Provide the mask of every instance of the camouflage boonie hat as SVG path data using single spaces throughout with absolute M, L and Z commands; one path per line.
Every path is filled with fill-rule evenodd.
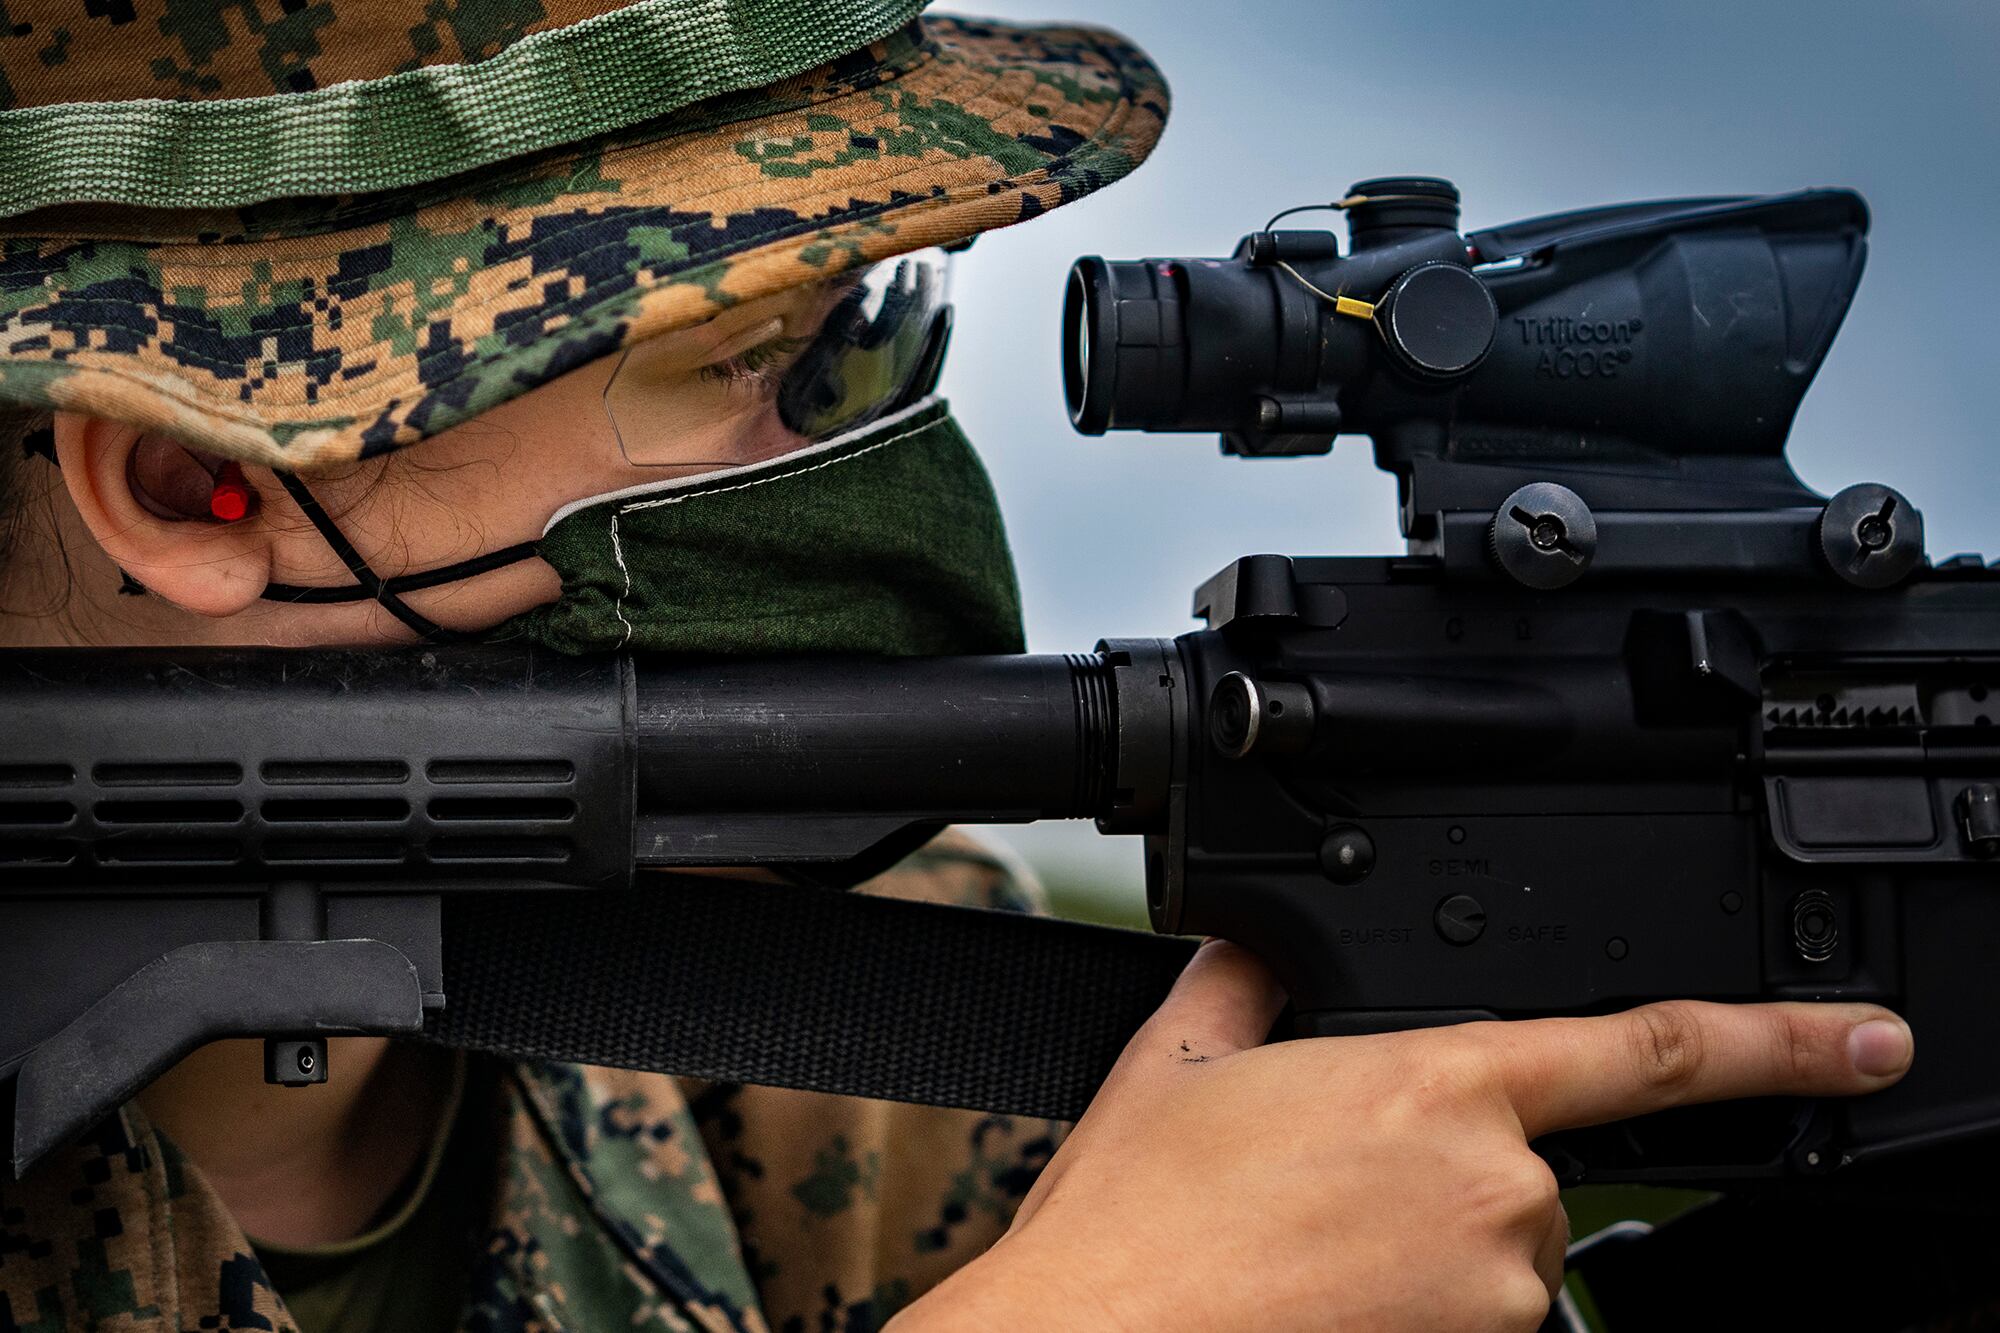
M 375 0 L 12 0 L 0 9 L 0 403 L 79 410 L 168 433 L 198 447 L 275 468 L 313 470 L 411 444 L 637 339 L 697 323 L 736 303 L 854 266 L 1027 219 L 1121 178 L 1150 152 L 1167 116 L 1166 86 L 1144 55 L 1110 32 L 919 16 L 924 0 L 472 0 L 414 5 Z

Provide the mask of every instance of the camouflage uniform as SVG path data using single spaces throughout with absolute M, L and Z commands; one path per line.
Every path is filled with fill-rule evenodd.
M 709 1085 L 620 1070 L 532 1063 L 500 1069 L 494 1102 L 495 1188 L 461 1322 L 467 1330 L 871 1329 L 992 1243 L 1003 1230 L 1061 1132 L 1056 1124 L 767 1088 Z M 242 1231 L 193 1165 L 130 1104 L 81 1143 L 0 1190 L 0 1333 L 295 1328 Z M 1017 908 L 1029 903 L 1025 883 L 965 834 L 949 834 L 868 886 L 870 892 L 970 905 Z

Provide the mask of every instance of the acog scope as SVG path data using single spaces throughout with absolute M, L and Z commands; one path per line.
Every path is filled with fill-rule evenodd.
M 1229 258 L 1078 259 L 1070 274 L 1063 312 L 1063 376 L 1069 412 L 1077 430 L 1220 431 L 1226 452 L 1250 455 L 1323 453 L 1343 431 L 1373 435 L 1382 464 L 1404 473 L 1418 458 L 1580 460 L 1648 466 L 1696 454 L 1779 458 L 1797 406 L 1841 323 L 1862 270 L 1868 213 L 1852 191 L 1817 190 L 1773 197 L 1687 199 L 1587 209 L 1461 235 L 1458 189 L 1441 178 L 1401 177 L 1359 181 L 1338 201 L 1278 215 L 1330 208 L 1347 214 L 1346 253 L 1333 231 L 1265 228 L 1245 236 Z

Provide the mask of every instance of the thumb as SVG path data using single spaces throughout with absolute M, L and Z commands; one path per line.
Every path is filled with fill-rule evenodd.
M 1194 1059 L 1218 1057 L 1262 1045 L 1287 997 L 1269 968 L 1248 950 L 1227 941 L 1210 939 L 1199 948 L 1158 1010 L 1137 1033 L 1128 1049 L 1162 1050 Z

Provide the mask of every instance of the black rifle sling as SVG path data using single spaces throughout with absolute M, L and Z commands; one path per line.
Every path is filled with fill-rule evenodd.
M 446 894 L 443 908 L 445 1007 L 428 1017 L 426 1035 L 438 1043 L 519 1058 L 540 1058 L 1057 1119 L 1079 1116 L 1130 1036 L 1158 1005 L 1194 949 L 1191 941 L 997 911 L 957 908 L 791 886 L 682 875 L 624 891 Z

